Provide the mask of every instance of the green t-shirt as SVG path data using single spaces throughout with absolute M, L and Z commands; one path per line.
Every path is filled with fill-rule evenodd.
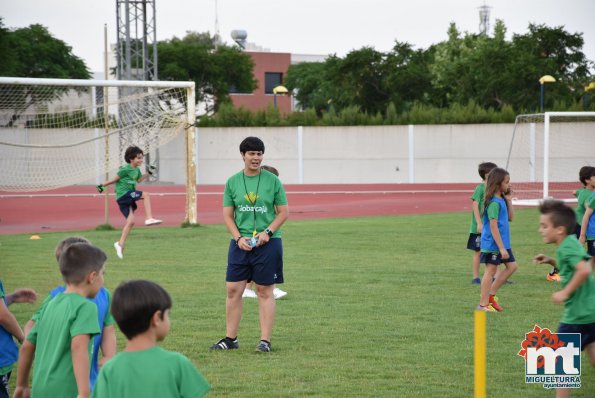
M 585 188 L 580 188 L 582 189 L 577 190 L 577 196 L 578 204 L 575 210 L 578 225 L 582 225 L 582 221 L 585 211 L 585 204 L 593 192 L 589 189 Z
M 574 292 L 565 302 L 564 311 L 560 322 L 570 324 L 586 324 L 595 322 L 595 280 L 592 272 L 585 281 Z M 559 246 L 556 252 L 557 260 L 557 266 L 560 272 L 562 289 L 564 288 L 573 277 L 577 266 L 582 260 L 588 260 L 589 256 L 585 252 L 583 247 L 574 235 L 568 235 Z
M 100 332 L 96 305 L 80 295 L 75 293 L 63 293 L 58 295 L 48 303 L 36 322 L 26 339 L 35 345 L 35 362 L 33 372 L 32 397 L 61 397 L 68 398 L 77 396 L 78 390 L 73 370 L 71 347 L 72 338 L 79 335 L 87 334 L 91 335 L 88 351 L 91 357 L 93 336 Z
M 224 191 L 223 204 L 224 208 L 229 206 L 234 207 L 234 212 L 235 222 L 241 235 L 245 237 L 251 237 L 254 230 L 259 233 L 265 230 L 275 218 L 275 205 L 288 205 L 286 194 L 280 180 L 273 174 L 263 169 L 257 176 L 246 176 L 242 170 L 228 179 Z M 274 232 L 273 238 L 277 238 L 281 237 L 280 229 Z
M 167 351 L 156 346 L 146 350 L 131 352 L 120 352 L 103 366 L 92 394 L 92 398 L 116 398 L 149 397 L 169 398 L 180 397 L 197 398 L 205 395 L 211 387 L 204 377 L 197 370 L 189 359 L 180 353 Z
M 482 184 L 477 185 L 473 193 L 471 198 L 473 202 L 478 202 L 479 208 L 480 218 L 484 208 L 484 203 L 485 183 L 480 183 Z M 471 216 L 471 220 L 470 233 L 476 234 L 478 233 L 477 228 L 477 224 L 472 208 Z
M 130 191 L 136 190 L 137 181 L 141 178 L 142 174 L 139 168 L 133 168 L 129 163 L 119 168 L 117 175 L 119 176 L 119 180 L 115 184 L 115 191 L 116 199 L 118 199 Z

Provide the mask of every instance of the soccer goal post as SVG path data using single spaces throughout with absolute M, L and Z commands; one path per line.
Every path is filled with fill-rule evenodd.
M 129 145 L 139 146 L 150 158 L 154 158 L 158 149 L 169 142 L 182 132 L 186 134 L 186 223 L 197 224 L 196 203 L 195 137 L 195 82 L 46 79 L 0 77 L 0 190 L 12 192 L 41 191 L 79 184 L 95 184 L 104 180 L 124 162 L 123 153 Z
M 510 173 L 514 196 L 514 203 L 522 205 L 537 205 L 540 200 L 551 197 L 571 202 L 576 200 L 572 192 L 581 187 L 578 177 L 580 168 L 587 165 L 595 165 L 593 150 L 595 146 L 595 112 L 547 112 L 542 114 L 533 114 L 517 115 L 508 153 L 506 168 Z

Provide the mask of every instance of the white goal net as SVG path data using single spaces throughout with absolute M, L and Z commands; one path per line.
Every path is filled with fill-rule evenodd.
M 587 165 L 595 165 L 595 158 L 593 150 L 595 146 L 595 112 L 549 112 L 542 114 L 517 115 L 509 151 L 506 168 L 510 173 L 514 196 L 514 203 L 522 205 L 537 205 L 541 199 L 552 197 L 571 202 L 575 200 L 572 192 L 582 186 L 578 176 L 580 168 Z
M 123 164 L 123 153 L 129 145 L 139 146 L 151 158 L 158 149 L 194 123 L 194 82 L 114 81 L 7 78 L 0 78 L 0 185 L 0 191 L 18 192 L 47 190 L 77 184 L 90 184 L 104 180 L 105 176 Z

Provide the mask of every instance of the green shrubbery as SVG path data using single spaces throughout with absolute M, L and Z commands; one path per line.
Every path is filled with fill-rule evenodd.
M 485 109 L 475 102 L 471 101 L 464 105 L 456 103 L 448 108 L 442 108 L 416 103 L 409 109 L 399 111 L 394 104 L 390 103 L 384 113 L 371 114 L 364 112 L 357 106 L 349 106 L 337 112 L 332 106 L 320 115 L 313 109 L 282 114 L 276 109 L 271 106 L 267 109 L 262 111 L 252 112 L 243 108 L 235 108 L 229 104 L 222 105 L 214 116 L 201 118 L 198 125 L 202 127 L 237 127 L 324 126 L 386 125 L 431 124 L 471 124 L 494 123 L 514 123 L 517 114 L 510 105 L 504 105 L 500 111 L 492 108 Z M 583 111 L 583 104 L 579 102 L 574 103 L 555 102 L 554 109 L 558 111 Z

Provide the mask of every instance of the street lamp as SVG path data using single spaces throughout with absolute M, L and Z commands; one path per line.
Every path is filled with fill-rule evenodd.
M 540 87 L 540 112 L 543 113 L 544 109 L 544 84 L 547 83 L 551 83 L 556 82 L 556 79 L 550 75 L 544 75 L 539 79 Z
M 273 88 L 274 100 L 274 108 L 277 109 L 277 102 L 276 98 L 277 94 L 282 95 L 286 95 L 288 92 L 287 88 L 281 85 L 280 85 Z
M 584 88 L 583 102 L 584 106 L 584 110 L 587 111 L 588 105 L 588 92 L 594 90 L 595 90 L 595 82 L 591 82 L 586 86 Z

